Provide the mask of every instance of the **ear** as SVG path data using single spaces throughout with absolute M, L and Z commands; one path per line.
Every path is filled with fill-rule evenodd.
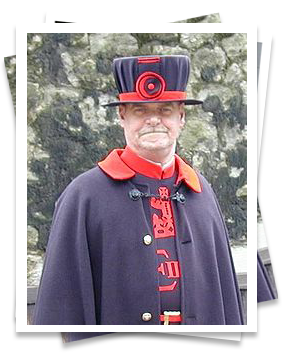
M 183 128 L 185 124 L 185 113 L 184 104 L 180 109 L 180 122 L 181 128 Z
M 125 109 L 125 105 L 118 105 L 118 109 L 117 111 L 119 118 L 120 124 L 123 128 L 124 126 L 124 121 Z

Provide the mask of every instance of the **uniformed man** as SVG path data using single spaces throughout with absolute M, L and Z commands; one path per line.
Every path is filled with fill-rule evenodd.
M 226 227 L 216 198 L 206 179 L 175 154 L 176 142 L 185 123 L 185 105 L 200 105 L 202 101 L 186 98 L 186 87 L 190 70 L 190 62 L 188 56 L 153 56 L 117 58 L 113 64 L 114 75 L 119 94 L 117 101 L 106 105 L 117 106 L 127 145 L 124 149 L 115 149 L 95 167 L 73 180 L 57 200 L 35 312 L 34 323 L 68 325 L 88 324 L 135 325 L 183 324 L 214 325 L 238 325 L 243 323 L 240 295 L 230 250 Z

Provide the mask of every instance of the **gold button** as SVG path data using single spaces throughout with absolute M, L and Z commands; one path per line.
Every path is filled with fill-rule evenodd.
M 143 237 L 143 241 L 145 245 L 150 245 L 152 243 L 152 239 L 151 235 L 146 235 Z
M 145 321 L 150 321 L 152 317 L 151 313 L 143 313 L 142 316 L 142 320 Z

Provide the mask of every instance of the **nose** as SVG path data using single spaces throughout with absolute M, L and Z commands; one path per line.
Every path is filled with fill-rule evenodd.
M 158 125 L 161 121 L 161 120 L 158 114 L 157 113 L 154 113 L 150 114 L 146 121 L 147 123 L 148 124 L 152 126 L 154 126 Z

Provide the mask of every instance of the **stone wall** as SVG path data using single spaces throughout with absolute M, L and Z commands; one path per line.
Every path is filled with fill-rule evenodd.
M 111 64 L 114 57 L 154 54 L 186 54 L 191 58 L 192 70 L 189 84 L 187 88 L 188 97 L 204 100 L 203 107 L 186 107 L 187 124 L 178 143 L 178 153 L 203 174 L 212 185 L 219 199 L 233 244 L 246 243 L 246 52 L 246 36 L 242 34 L 174 34 L 29 34 L 28 39 L 28 218 L 28 236 L 32 270 L 46 247 L 55 201 L 70 181 L 102 159 L 112 148 L 125 146 L 123 132 L 119 125 L 115 108 L 103 108 L 100 104 L 115 100 L 117 93 L 111 71 Z
M 4 60 L 5 66 L 8 80 L 14 108 L 15 112 L 16 110 L 16 56 L 14 55 L 15 56 L 5 57 Z

